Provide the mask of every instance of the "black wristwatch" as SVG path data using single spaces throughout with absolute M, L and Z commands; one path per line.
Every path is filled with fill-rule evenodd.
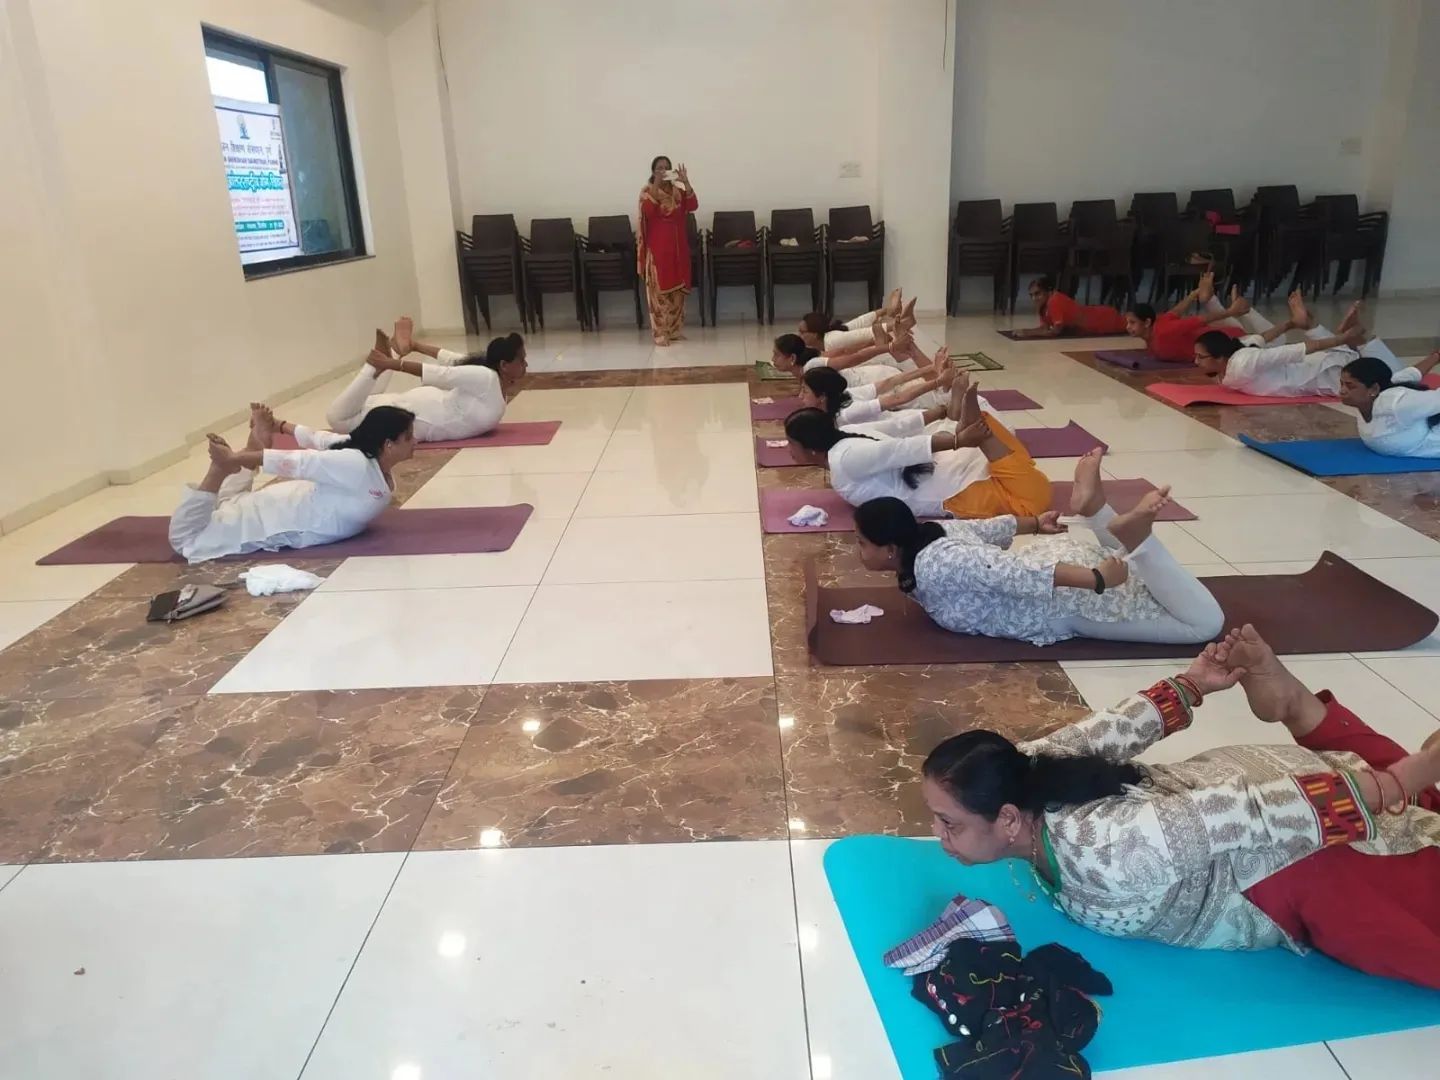
M 1103 595 L 1106 589 L 1106 583 L 1102 573 L 1099 569 L 1091 569 L 1095 579 L 1095 591 L 1097 595 Z

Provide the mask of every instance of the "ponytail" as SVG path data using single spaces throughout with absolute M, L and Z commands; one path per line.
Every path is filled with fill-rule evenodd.
M 791 414 L 785 424 L 786 437 L 810 452 L 827 453 L 842 440 L 856 438 L 874 441 L 873 437 L 857 432 L 845 431 L 837 427 L 834 416 L 815 408 L 803 408 Z M 918 486 L 919 478 L 934 473 L 933 461 L 906 466 L 900 470 L 901 479 L 907 488 L 913 490 Z
M 1375 390 L 1377 394 L 1393 388 L 1408 389 L 1423 389 L 1423 385 L 1419 386 L 1412 383 L 1398 383 L 1393 380 L 1394 373 L 1387 362 L 1381 359 L 1373 357 L 1360 357 L 1343 366 L 1343 373 L 1367 388 Z M 1427 418 L 1429 426 L 1434 427 L 1440 424 L 1440 413 Z
M 941 785 L 962 807 L 992 822 L 1004 806 L 1013 805 L 1025 813 L 1038 814 L 1053 808 L 1074 806 L 1121 795 L 1126 787 L 1142 784 L 1147 778 L 1143 769 L 1131 763 L 1118 764 L 1097 755 L 1026 754 L 1002 734 L 976 729 L 950 737 L 934 748 L 922 764 L 923 775 Z
M 822 410 L 832 417 L 837 416 L 842 409 L 852 404 L 852 398 L 848 390 L 848 385 L 843 375 L 827 365 L 804 371 L 801 379 L 806 385 L 823 403 Z
M 789 333 L 778 336 L 774 340 L 774 346 L 777 352 L 790 358 L 801 369 L 810 361 L 820 356 L 819 351 L 806 345 L 804 341 L 798 334 Z
M 1196 340 L 1195 344 L 1203 348 L 1209 356 L 1221 359 L 1228 359 L 1243 346 L 1239 339 L 1233 337 L 1221 331 L 1212 330 L 1201 334 Z
M 944 537 L 943 527 L 937 522 L 919 523 L 910 507 L 901 500 L 893 497 L 881 497 L 864 502 L 855 512 L 856 529 L 865 540 L 878 547 L 895 546 L 900 556 L 900 565 L 897 569 L 897 583 L 902 592 L 909 593 L 915 589 L 914 563 L 918 553 L 931 543 Z
M 378 459 L 386 443 L 394 441 L 412 431 L 415 417 L 412 412 L 395 406 L 379 405 L 369 410 L 345 441 L 332 446 L 332 450 L 355 449 L 372 459 Z

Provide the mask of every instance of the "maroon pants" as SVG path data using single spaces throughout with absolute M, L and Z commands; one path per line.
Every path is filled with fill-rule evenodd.
M 1429 847 L 1408 855 L 1368 856 L 1347 845 L 1321 849 L 1246 890 L 1245 896 L 1292 937 L 1345 964 L 1363 971 L 1440 989 L 1440 849 Z M 1352 752 L 1378 771 L 1406 756 L 1405 750 L 1364 723 L 1325 691 L 1318 696 L 1328 706 L 1325 720 L 1299 744 L 1311 750 Z M 1432 788 L 1419 795 L 1420 806 L 1440 813 L 1440 793 Z

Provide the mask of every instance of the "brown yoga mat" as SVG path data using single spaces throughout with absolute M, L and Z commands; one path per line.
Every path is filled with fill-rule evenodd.
M 544 421 L 502 422 L 489 432 L 469 438 L 423 442 L 416 442 L 416 450 L 434 450 L 491 447 L 508 447 L 549 445 L 563 422 L 557 420 Z M 276 434 L 273 443 L 274 449 L 296 449 L 297 445 L 292 435 Z
M 337 543 L 269 552 L 254 552 L 238 557 L 248 560 L 296 562 L 311 559 L 368 556 L 478 553 L 509 550 L 534 509 L 529 503 L 498 507 L 388 509 L 377 518 L 364 533 Z M 119 517 L 39 560 L 37 565 L 64 565 L 184 562 L 173 550 L 168 539 L 169 517 Z
M 1055 338 L 1017 338 L 1015 330 L 997 330 L 999 334 L 1007 339 L 1020 341 L 1029 340 L 1046 340 L 1100 338 L 1122 338 L 1127 336 L 1124 330 L 1114 332 L 1100 333 L 1081 332 L 1072 330 L 1064 331 Z
M 1297 575 L 1234 576 L 1201 578 L 1224 608 L 1227 629 L 1250 622 L 1279 654 L 1402 650 L 1427 638 L 1440 622 L 1435 613 L 1327 550 L 1312 569 Z M 813 559 L 806 570 L 807 627 L 811 653 L 823 664 L 839 666 L 1077 660 L 1134 660 L 1190 657 L 1201 651 L 1201 645 L 1151 645 L 1076 638 L 1043 647 L 1008 639 L 950 633 L 934 624 L 919 606 L 892 585 L 841 588 L 820 586 Z M 866 625 L 837 624 L 830 618 L 830 610 L 847 610 L 870 603 L 886 612 Z

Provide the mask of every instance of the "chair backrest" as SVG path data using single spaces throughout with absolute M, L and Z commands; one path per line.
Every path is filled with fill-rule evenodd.
M 1358 196 L 1351 194 L 1317 196 L 1314 201 L 1328 226 L 1333 229 L 1343 229 L 1354 228 L 1358 224 L 1359 212 Z
M 792 238 L 798 240 L 803 244 L 813 243 L 815 230 L 813 209 L 781 209 L 772 211 L 770 224 L 771 242 L 777 242 L 781 239 Z
M 486 251 L 510 248 L 516 244 L 518 233 L 514 214 L 498 214 L 480 215 L 473 215 L 471 232 L 473 249 L 479 251 Z
M 1295 185 L 1274 185 L 1257 187 L 1252 201 L 1260 209 L 1263 220 L 1266 224 L 1292 221 L 1299 217 L 1300 205 L 1298 189 Z
M 832 241 L 854 238 L 860 236 L 869 237 L 873 229 L 873 220 L 869 205 L 831 208 L 828 217 L 829 230 Z
M 1059 238 L 1058 209 L 1053 201 L 1048 203 L 1019 203 L 1014 206 L 1012 218 L 1012 231 L 1016 242 L 1034 242 L 1039 243 L 1058 242 Z
M 551 254 L 568 253 L 574 251 L 575 237 L 573 223 L 570 218 L 532 219 L 530 238 L 531 252 Z
M 1165 255 L 1168 262 L 1176 264 L 1184 262 L 1192 252 L 1202 251 L 1210 248 L 1213 237 L 1213 228 L 1210 222 L 1202 218 L 1190 218 L 1171 221 L 1165 231 Z
M 1072 235 L 1081 236 L 1090 236 L 1103 235 L 1113 230 L 1117 220 L 1116 206 L 1113 198 L 1100 200 L 1082 200 L 1073 202 L 1070 211 L 1070 219 Z
M 687 233 L 692 259 L 698 257 L 701 251 L 701 238 L 698 224 L 693 212 L 687 214 Z
M 712 229 L 716 246 L 721 247 L 734 240 L 755 240 L 756 230 L 754 211 L 716 211 L 713 218 Z
M 1202 214 L 1213 211 L 1226 215 L 1233 215 L 1235 211 L 1235 202 L 1233 190 L 1229 188 L 1222 189 L 1204 189 L 1191 191 L 1186 212 L 1194 214 Z
M 1179 217 L 1178 196 L 1173 192 L 1156 192 L 1152 193 L 1136 193 L 1132 198 L 1129 214 L 1142 228 L 1157 228 Z
M 954 234 L 964 239 L 985 241 L 1001 239 L 1003 227 L 1003 214 L 1001 200 L 996 199 L 961 201 L 957 203 L 954 225 Z
M 629 217 L 623 214 L 618 215 L 593 216 L 588 219 L 588 237 L 593 244 L 602 245 L 611 250 L 632 243 L 634 237 Z

